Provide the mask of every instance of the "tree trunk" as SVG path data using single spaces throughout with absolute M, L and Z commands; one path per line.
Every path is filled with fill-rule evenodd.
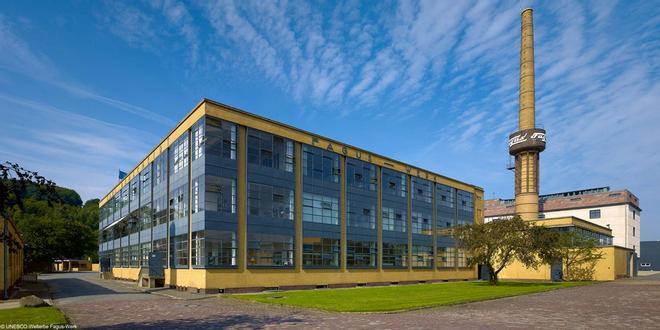
M 488 265 L 489 273 L 489 284 L 492 285 L 497 285 L 498 283 L 498 275 L 497 273 L 492 266 Z

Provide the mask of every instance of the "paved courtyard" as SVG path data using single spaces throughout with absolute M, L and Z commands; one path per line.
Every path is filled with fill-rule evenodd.
M 639 329 L 660 327 L 660 274 L 600 284 L 529 295 L 447 307 L 432 308 L 400 313 L 380 314 L 360 314 L 332 313 L 248 302 L 214 296 L 200 296 L 189 294 L 179 294 L 179 299 L 165 296 L 170 290 L 157 291 L 150 294 L 137 291 L 130 285 L 122 282 L 101 280 L 93 273 L 71 273 L 67 274 L 49 274 L 42 276 L 54 292 L 55 302 L 77 326 L 84 328 L 113 329 L 207 329 L 230 328 L 242 329 L 277 328 L 294 328 L 345 329 L 368 328 L 382 329 L 497 328 L 621 328 Z

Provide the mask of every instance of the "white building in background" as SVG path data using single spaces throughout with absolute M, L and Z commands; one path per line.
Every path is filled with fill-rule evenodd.
M 640 252 L 640 242 L 641 210 L 639 206 L 639 199 L 627 189 L 612 191 L 607 187 L 596 188 L 543 195 L 539 196 L 539 218 L 554 218 L 572 216 L 603 226 L 611 228 L 613 237 L 613 245 L 629 248 L 635 250 L 639 258 Z M 484 221 L 488 222 L 493 220 L 512 217 L 515 213 L 515 199 L 495 199 L 485 200 Z

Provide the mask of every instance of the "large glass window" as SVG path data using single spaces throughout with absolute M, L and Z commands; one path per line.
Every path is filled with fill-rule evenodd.
M 376 179 L 376 167 L 372 164 L 348 157 L 346 161 L 347 195 L 347 227 L 353 227 L 371 229 L 376 229 L 376 208 L 377 202 Z M 348 229 L 350 235 L 352 229 Z
M 171 160 L 172 162 L 170 166 L 173 174 L 179 173 L 181 171 L 187 168 L 188 164 L 188 136 L 189 135 L 186 134 L 178 139 L 170 146 L 171 154 Z
M 413 211 L 411 215 L 412 219 L 412 230 L 413 234 L 432 235 L 432 227 L 431 222 L 432 224 L 431 214 L 421 213 L 423 212 L 417 212 Z
M 358 268 L 362 267 L 373 268 L 376 266 L 377 253 L 376 242 L 374 241 L 363 241 L 347 240 L 347 267 L 351 267 Z
M 376 167 L 375 165 L 352 158 L 348 157 L 346 161 L 346 174 L 347 186 L 369 191 L 376 191 L 377 178 Z
M 172 267 L 179 268 L 184 268 L 188 266 L 188 235 L 186 234 L 171 237 L 171 248 L 173 260 L 172 261 Z
M 129 266 L 132 267 L 139 267 L 139 264 L 141 256 L 140 246 L 139 244 L 135 244 L 130 246 L 130 262 Z
M 329 151 L 310 146 L 304 145 L 303 148 L 303 176 L 312 178 L 326 182 L 339 183 L 339 155 Z
M 211 155 L 225 159 L 236 160 L 237 154 L 237 127 L 234 123 L 223 121 L 214 118 L 206 117 L 206 128 L 207 132 L 206 137 L 206 151 L 207 155 Z
M 383 242 L 383 267 L 408 267 L 408 247 L 407 243 L 397 243 Z
M 338 225 L 339 223 L 339 203 L 338 198 L 309 193 L 303 193 L 303 221 L 325 224 Z
M 445 185 L 440 184 L 436 184 L 436 199 L 437 221 L 437 225 L 438 229 L 447 228 L 454 226 L 456 217 L 456 205 L 455 201 L 456 189 Z
M 205 139 L 204 130 L 205 124 L 204 120 L 200 120 L 192 126 L 191 130 L 192 148 L 192 160 L 196 160 L 200 158 L 204 155 L 205 143 L 206 137 Z
M 458 210 L 457 225 L 469 224 L 474 223 L 474 207 L 473 194 L 462 190 L 457 190 Z
M 192 244 L 194 262 L 193 267 L 235 267 L 237 263 L 237 253 L 238 241 L 237 230 L 238 226 L 237 211 L 237 190 L 238 126 L 230 122 L 213 118 L 205 117 L 205 162 L 204 177 L 199 177 L 198 184 L 199 195 L 198 200 L 203 203 L 204 219 L 203 229 L 195 230 Z M 195 190 L 193 181 L 192 192 L 194 198 Z
M 339 245 L 341 234 L 339 222 L 339 202 L 340 194 L 339 171 L 339 155 L 329 151 L 303 144 L 303 211 L 303 267 L 326 267 L 333 268 L 339 266 Z
M 260 233 L 252 233 L 248 235 L 248 242 L 247 251 L 248 265 L 253 266 L 294 266 L 294 236 Z
M 407 267 L 409 263 L 408 256 L 408 193 L 408 178 L 406 174 L 385 168 L 381 171 L 382 207 L 381 211 L 382 227 L 383 253 L 383 267 Z
M 165 238 L 161 238 L 163 239 L 158 239 L 153 241 L 153 252 L 159 252 L 163 259 L 161 260 L 162 264 L 166 269 L 167 265 L 167 261 L 166 259 L 167 253 L 167 239 Z
M 412 267 L 423 268 L 429 268 L 433 266 L 433 247 L 424 245 L 412 245 Z
M 340 243 L 339 239 L 324 238 L 318 237 L 304 237 L 303 242 L 303 266 L 322 267 L 339 267 L 339 255 Z
M 193 267 L 219 267 L 236 266 L 236 261 L 237 251 L 235 235 L 233 232 L 219 231 L 198 231 L 192 233 L 192 255 L 191 260 Z
M 438 263 L 438 268 L 452 268 L 456 266 L 456 261 L 455 254 L 456 252 L 454 247 L 439 246 L 437 247 Z
M 277 169 L 289 172 L 293 172 L 294 162 L 294 141 L 265 132 L 253 129 L 248 129 L 247 153 L 248 163 L 259 165 L 265 167 Z
M 407 213 L 405 209 L 396 209 L 392 207 L 382 207 L 382 219 L 383 231 L 390 231 L 401 232 L 405 233 L 407 226 Z
M 143 243 L 140 245 L 141 255 L 140 260 L 142 268 L 143 267 L 147 267 L 148 265 L 149 256 L 151 252 L 151 242 L 146 242 L 148 243 Z
M 247 203 L 248 213 L 247 254 L 249 267 L 290 267 L 294 265 L 295 209 L 294 141 L 254 129 L 248 129 L 247 149 L 248 154 L 247 175 L 248 185 L 247 190 L 248 198 Z
M 292 220 L 294 219 L 294 190 L 282 187 L 276 187 L 269 185 L 249 182 L 248 187 L 248 215 L 265 217 Z
M 236 213 L 236 192 L 237 194 L 236 179 L 216 176 L 206 176 L 206 190 L 205 194 L 206 198 L 205 204 L 206 204 L 205 210 L 212 211 L 228 213 Z
M 187 218 L 188 212 L 188 187 L 187 183 L 172 190 L 170 198 L 170 221 L 176 220 L 178 219 Z

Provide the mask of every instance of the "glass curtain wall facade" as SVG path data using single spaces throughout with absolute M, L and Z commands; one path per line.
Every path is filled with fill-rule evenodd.
M 432 182 L 416 177 L 411 177 L 411 210 L 412 238 L 412 267 L 421 268 L 433 268 L 433 186 Z
M 295 258 L 294 253 L 295 225 L 295 165 L 294 142 L 289 140 L 263 131 L 247 128 L 247 267 L 293 267 Z
M 303 267 L 314 268 L 338 268 L 340 264 L 340 243 L 341 233 L 339 212 L 340 196 L 340 179 L 339 155 L 333 152 L 303 144 L 302 151 L 303 196 L 303 259 L 302 257 Z
M 269 132 L 208 116 L 203 116 L 144 165 L 106 199 L 100 209 L 99 255 L 116 268 L 135 268 L 147 266 L 151 252 L 161 252 L 164 267 L 174 269 L 196 269 L 227 268 L 239 270 L 262 269 L 283 269 L 283 275 L 295 269 L 340 269 L 344 261 L 347 269 L 412 269 L 454 269 L 467 266 L 468 257 L 450 236 L 451 227 L 475 222 L 475 194 L 411 174 L 410 170 L 399 171 L 372 163 L 371 158 L 300 142 L 290 135 L 282 136 Z M 295 236 L 299 229 L 303 237 Z
M 382 264 L 383 268 L 403 268 L 409 266 L 408 253 L 408 180 L 407 175 L 401 172 L 383 168 L 382 170 L 381 195 L 382 243 Z
M 377 166 L 351 157 L 346 157 L 346 235 L 347 244 L 346 261 L 347 268 L 375 268 L 377 264 L 377 201 L 378 197 L 377 188 Z

